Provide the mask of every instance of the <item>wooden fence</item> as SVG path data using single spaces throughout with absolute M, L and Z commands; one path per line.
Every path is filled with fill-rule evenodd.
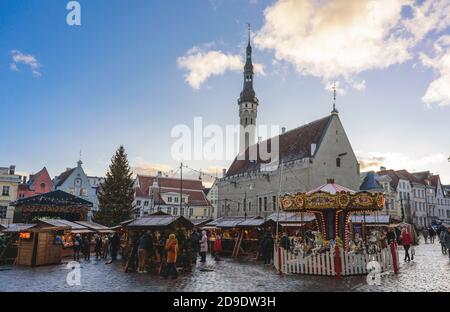
M 394 271 L 396 274 L 398 270 L 398 255 L 396 246 L 392 246 L 384 249 L 377 253 L 370 255 L 366 253 L 357 253 L 344 251 L 343 248 L 337 247 L 331 251 L 305 256 L 288 251 L 278 246 L 275 246 L 274 255 L 274 265 L 277 270 L 282 273 L 290 273 L 316 275 L 343 276 L 368 274 L 372 270 L 376 269 L 381 272 Z

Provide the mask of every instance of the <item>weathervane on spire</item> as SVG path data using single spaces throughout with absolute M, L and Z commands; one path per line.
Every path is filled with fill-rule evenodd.
M 332 113 L 338 113 L 338 110 L 336 108 L 336 81 L 334 81 L 333 84 L 333 108 Z

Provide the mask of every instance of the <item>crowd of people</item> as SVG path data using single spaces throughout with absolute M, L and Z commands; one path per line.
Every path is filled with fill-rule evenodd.
M 92 253 L 91 246 L 94 246 L 94 250 L 96 258 L 96 260 L 107 259 L 110 254 L 111 258 L 110 263 L 117 260 L 118 252 L 120 248 L 120 239 L 118 234 L 116 233 L 112 234 L 104 234 L 102 235 L 96 234 L 92 237 L 88 234 L 81 236 L 80 234 L 76 234 L 72 244 L 73 252 L 73 261 L 80 261 L 80 254 L 82 255 L 85 261 L 90 261 L 91 251 Z
M 220 255 L 222 251 L 222 244 L 221 235 L 217 233 L 214 237 L 214 242 L 208 238 L 206 231 L 194 230 L 180 230 L 165 237 L 165 233 L 148 231 L 142 232 L 134 236 L 128 261 L 130 270 L 135 270 L 139 273 L 148 273 L 150 268 L 155 268 L 155 264 L 159 264 L 158 273 L 165 277 L 171 277 L 176 278 L 178 275 L 177 267 L 181 267 L 181 272 L 191 272 L 193 267 L 197 262 L 200 257 L 199 263 L 206 263 L 207 252 L 210 251 L 216 261 L 220 261 Z
M 441 249 L 443 255 L 447 255 L 448 254 L 450 260 L 450 227 L 442 225 L 436 226 L 429 225 L 428 227 L 424 227 L 422 230 L 422 235 L 426 244 L 428 243 L 433 244 L 435 243 L 435 239 L 438 238 Z

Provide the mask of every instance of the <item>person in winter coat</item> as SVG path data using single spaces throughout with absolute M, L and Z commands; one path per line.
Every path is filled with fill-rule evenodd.
M 220 261 L 220 255 L 222 251 L 222 242 L 220 234 L 217 234 L 214 243 L 214 257 L 216 261 Z
M 167 260 L 166 262 L 167 264 L 164 276 L 167 278 L 168 276 L 173 275 L 174 279 L 175 278 L 179 275 L 178 274 L 176 267 L 176 263 L 178 254 L 178 241 L 176 238 L 175 234 L 171 234 L 170 233 L 169 238 L 166 242 L 165 247 L 165 249 L 167 253 Z
M 390 244 L 394 242 L 397 242 L 395 230 L 391 228 L 388 229 L 387 238 L 388 244 Z
M 410 234 L 406 228 L 404 228 L 401 233 L 400 239 L 405 251 L 405 254 L 404 261 L 411 261 L 411 256 L 410 258 L 409 250 L 412 244 L 412 239 Z
M 447 249 L 447 252 L 449 256 L 449 261 L 450 259 L 450 226 L 446 231 L 444 237 L 444 243 Z
M 206 231 L 202 231 L 202 237 L 200 241 L 200 254 L 201 258 L 200 262 L 203 263 L 207 262 L 206 261 L 206 255 L 208 251 L 208 239 L 206 233 Z
M 84 236 L 83 240 L 82 241 L 82 252 L 84 256 L 84 260 L 89 261 L 90 259 L 90 251 L 91 253 L 90 246 L 90 242 L 88 236 Z
M 120 238 L 118 234 L 119 233 L 114 233 L 110 241 L 111 255 L 111 261 L 108 263 L 112 263 L 112 262 L 117 260 L 117 255 L 120 248 Z
M 76 236 L 73 242 L 73 257 L 74 261 L 79 261 L 80 255 L 80 253 L 82 242 L 80 234 L 76 234 Z
M 143 273 L 145 272 L 145 268 L 147 264 L 148 259 L 152 257 L 154 254 L 153 238 L 150 232 L 146 232 L 139 238 L 138 243 L 138 256 L 139 260 L 138 261 L 139 265 L 138 269 L 138 273 Z
M 447 248 L 445 244 L 445 238 L 446 232 L 447 232 L 445 227 L 440 230 L 439 239 L 441 246 L 441 250 L 443 254 L 447 254 Z
M 94 251 L 96 255 L 96 260 L 99 260 L 101 258 L 102 246 L 102 242 L 101 238 L 97 233 L 95 236 L 95 242 Z
M 192 240 L 191 235 L 188 231 L 185 236 L 184 240 L 182 244 L 178 243 L 181 245 L 180 251 L 181 257 L 181 262 L 183 270 L 183 272 L 191 272 L 192 268 L 193 252 Z
M 428 242 L 428 233 L 429 235 L 428 230 L 429 229 L 425 228 L 422 230 L 422 234 L 424 238 L 425 244 Z
M 284 232 L 280 242 L 281 247 L 286 250 L 290 250 L 290 242 L 289 238 L 287 234 L 287 232 Z
M 108 257 L 110 246 L 109 239 L 108 235 L 104 235 L 103 239 L 102 240 L 102 258 L 105 259 Z
M 197 258 L 199 254 L 200 250 L 200 245 L 201 235 L 198 231 L 194 231 L 191 236 L 193 250 L 194 256 L 193 254 L 194 261 L 194 265 L 197 261 Z
M 263 257 L 265 266 L 266 265 L 271 263 L 272 256 L 274 245 L 274 241 L 272 236 L 270 232 L 267 232 L 263 239 L 261 243 L 261 253 Z
M 430 240 L 431 243 L 434 244 L 435 237 L 436 233 L 431 225 L 430 225 L 428 229 L 428 232 Z

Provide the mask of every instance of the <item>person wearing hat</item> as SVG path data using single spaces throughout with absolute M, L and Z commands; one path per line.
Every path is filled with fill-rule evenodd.
M 73 255 L 74 261 L 79 261 L 80 255 L 81 245 L 82 243 L 80 234 L 76 234 L 75 238 L 73 242 Z
M 167 253 L 167 258 L 166 262 L 167 264 L 164 276 L 167 278 L 169 275 L 173 275 L 174 278 L 177 278 L 178 274 L 176 267 L 176 263 L 178 254 L 178 241 L 175 235 L 176 234 L 171 234 L 170 233 L 169 238 L 166 242 L 165 247 L 165 249 Z

